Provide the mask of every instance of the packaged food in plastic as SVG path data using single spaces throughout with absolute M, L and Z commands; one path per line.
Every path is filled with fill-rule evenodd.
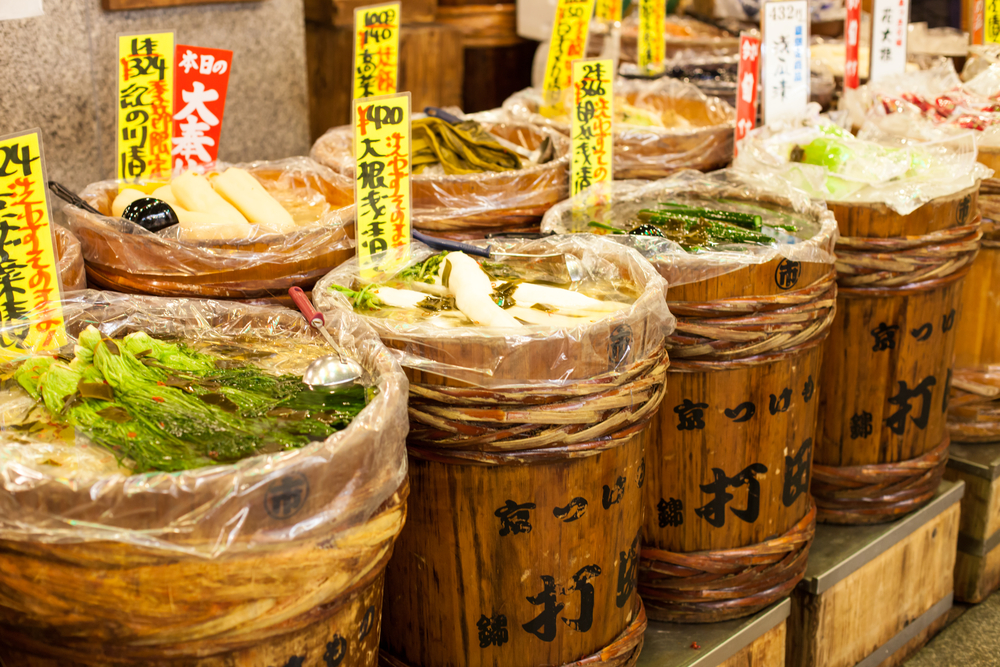
M 727 164 L 732 158 L 735 110 L 720 98 L 707 96 L 693 85 L 665 77 L 654 80 L 619 79 L 615 81 L 614 123 L 613 128 L 615 178 L 656 178 L 686 168 L 708 171 Z M 551 120 L 538 112 L 542 102 L 542 92 L 537 89 L 527 89 L 514 94 L 504 102 L 503 109 L 513 118 L 546 126 L 568 135 L 570 131 L 571 93 L 562 96 L 566 115 Z
M 785 183 L 764 183 L 753 175 L 727 169 L 705 174 L 690 169 L 656 181 L 618 181 L 606 192 L 593 188 L 552 208 L 543 220 L 543 232 L 560 234 L 595 232 L 638 251 L 652 263 L 672 286 L 702 281 L 750 266 L 784 260 L 831 265 L 834 260 L 833 251 L 837 236 L 837 226 L 833 216 L 822 203 L 811 200 L 807 194 Z M 706 229 L 698 229 L 700 238 L 679 238 L 665 228 L 658 228 L 658 212 L 675 216 L 687 227 L 691 216 L 708 215 Z M 712 228 L 715 220 L 731 220 L 718 230 Z
M 958 135 L 948 140 L 920 143 L 879 135 L 879 142 L 853 135 L 819 114 L 815 107 L 806 117 L 755 129 L 739 144 L 739 153 L 732 168 L 752 176 L 764 186 L 778 188 L 789 183 L 819 200 L 848 202 L 881 202 L 904 216 L 930 200 L 969 188 L 993 172 L 977 162 L 977 150 L 971 134 Z
M 719 28 L 689 16 L 678 14 L 668 14 L 665 21 L 665 54 L 668 59 L 683 51 L 692 51 L 702 54 L 723 55 L 737 53 L 739 46 L 739 38 Z M 620 62 L 636 63 L 638 59 L 638 13 L 634 12 L 624 18 L 621 24 Z M 590 27 L 587 51 L 589 56 L 601 55 L 605 40 L 610 37 L 610 27 L 602 22 L 594 21 Z
M 245 180 L 251 175 L 251 182 L 220 182 L 217 177 L 238 173 L 221 164 L 215 172 L 183 186 L 184 202 L 174 202 L 180 223 L 152 232 L 129 219 L 113 216 L 113 206 L 120 206 L 120 191 L 128 187 L 112 180 L 89 185 L 80 196 L 103 214 L 95 215 L 69 204 L 63 208 L 69 227 L 80 240 L 91 284 L 120 291 L 160 295 L 241 298 L 284 296 L 292 285 L 308 289 L 318 278 L 353 254 L 354 190 L 352 181 L 307 158 L 293 158 L 235 166 Z M 157 190 L 150 196 L 173 198 L 159 183 L 139 184 L 145 190 Z M 218 193 L 225 186 L 224 194 L 246 209 L 246 215 Z M 212 212 L 189 210 L 182 205 L 210 207 Z M 171 184 L 172 192 L 181 189 L 176 178 Z M 269 196 L 260 199 L 261 189 Z
M 55 248 L 58 260 L 58 270 L 64 291 L 73 291 L 85 289 L 87 285 L 84 261 L 80 242 L 70 231 L 60 225 L 54 225 L 55 239 Z
M 962 69 L 960 77 L 963 81 L 968 81 L 992 65 L 1000 63 L 1000 44 L 993 43 L 987 44 L 974 44 L 968 46 L 968 55 L 965 63 Z
M 554 148 L 554 158 L 541 164 L 524 163 L 520 169 L 502 171 L 447 175 L 438 166 L 412 176 L 413 222 L 417 228 L 455 238 L 481 238 L 490 232 L 537 232 L 539 218 L 550 206 L 566 197 L 568 190 L 569 140 L 553 130 L 531 123 L 474 114 L 467 117 L 478 122 L 490 133 L 530 151 L 537 151 L 547 140 Z M 354 176 L 354 130 L 350 125 L 330 129 L 316 141 L 311 152 L 312 158 L 344 175 Z
M 88 664 L 160 664 L 161 660 L 223 660 L 222 654 L 244 650 L 277 651 L 289 636 L 306 640 L 349 597 L 380 583 L 381 572 L 402 523 L 405 492 L 406 378 L 372 330 L 352 313 L 329 314 L 326 328 L 344 354 L 360 362 L 375 389 L 366 405 L 342 431 L 297 449 L 260 454 L 231 463 L 171 472 L 133 473 L 114 453 L 78 434 L 61 439 L 43 438 L 37 428 L 14 430 L 9 419 L 16 410 L 14 390 L 5 382 L 0 455 L 0 660 L 23 665 L 27 654 Z M 229 302 L 136 296 L 88 290 L 74 293 L 62 305 L 72 343 L 59 352 L 71 357 L 80 334 L 119 338 L 132 331 L 201 348 L 256 350 L 247 363 L 279 373 L 301 374 L 312 359 L 330 351 L 323 338 L 294 310 Z
M 431 375 L 487 388 L 521 385 L 561 386 L 624 369 L 657 353 L 674 323 L 664 301 L 665 283 L 637 252 L 594 235 L 548 237 L 535 240 L 491 240 L 492 257 L 478 265 L 465 253 L 450 254 L 429 264 L 425 261 L 440 254 L 415 242 L 407 265 L 373 283 L 361 279 L 356 260 L 349 261 L 318 282 L 312 296 L 323 311 L 351 310 L 364 301 L 343 291 L 365 292 L 378 298 L 380 286 L 406 280 L 412 287 L 383 297 L 414 296 L 414 305 L 423 300 L 423 294 L 448 299 L 453 291 L 471 289 L 473 293 L 454 295 L 458 310 L 450 323 L 441 323 L 438 317 L 413 316 L 405 310 L 380 307 L 366 311 L 366 319 L 417 383 Z M 597 317 L 574 319 L 557 315 L 550 324 L 546 315 L 560 312 L 562 304 L 588 296 L 603 302 L 603 312 Z M 518 303 L 523 283 L 539 284 L 548 294 Z M 524 308 L 538 315 L 530 318 L 517 311 Z M 432 277 L 425 284 L 413 275 Z

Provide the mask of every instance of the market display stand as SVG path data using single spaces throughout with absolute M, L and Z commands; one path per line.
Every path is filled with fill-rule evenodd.
M 979 603 L 1000 586 L 1000 443 L 990 444 L 953 444 L 945 479 L 963 481 L 967 487 L 962 503 L 955 574 L 955 597 L 962 601 Z
M 953 572 L 959 528 L 960 503 L 966 487 L 962 481 L 943 481 L 931 501 L 919 510 L 891 523 L 854 526 L 818 525 L 805 576 L 792 597 L 792 607 L 788 623 L 786 665 L 790 667 L 889 667 L 897 665 L 942 628 L 953 599 Z

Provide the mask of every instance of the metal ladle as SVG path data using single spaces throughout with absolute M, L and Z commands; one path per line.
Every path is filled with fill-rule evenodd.
M 325 318 L 322 313 L 315 309 L 309 299 L 301 288 L 296 286 L 289 289 L 289 296 L 312 327 L 319 331 L 328 343 L 337 353 L 336 355 L 327 355 L 316 359 L 307 366 L 302 381 L 311 388 L 323 387 L 331 388 L 355 382 L 364 375 L 364 369 L 356 362 L 345 357 L 326 329 Z

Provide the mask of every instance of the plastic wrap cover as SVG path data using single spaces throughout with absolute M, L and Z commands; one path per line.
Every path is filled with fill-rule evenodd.
M 91 214 L 70 204 L 63 207 L 69 227 L 81 241 L 86 262 L 90 270 L 127 276 L 130 288 L 141 290 L 145 283 L 160 280 L 197 284 L 210 289 L 210 296 L 260 296 L 264 291 L 285 292 L 289 287 L 314 281 L 340 262 L 327 263 L 324 258 L 337 251 L 349 253 L 353 247 L 354 197 L 353 182 L 308 158 L 298 157 L 274 161 L 265 161 L 234 165 L 218 164 L 217 171 L 233 165 L 253 173 L 268 191 L 287 198 L 291 196 L 302 209 L 300 215 L 315 212 L 318 216 L 315 224 L 286 235 L 266 234 L 246 239 L 192 241 L 179 239 L 177 225 L 153 234 L 129 220 Z M 101 212 L 109 212 L 119 187 L 118 181 L 104 181 L 89 185 L 80 196 Z
M 907 215 L 929 201 L 972 187 L 993 172 L 977 162 L 977 150 L 972 133 L 968 132 L 932 142 L 918 142 L 890 135 L 870 124 L 864 126 L 859 136 L 835 140 L 849 159 L 834 172 L 824 166 L 789 161 L 789 156 L 794 146 L 805 146 L 824 135 L 822 128 L 835 125 L 830 119 L 819 115 L 817 106 L 811 105 L 810 113 L 804 117 L 752 130 L 741 142 L 733 168 L 745 173 L 765 187 L 782 187 L 788 184 L 806 191 L 812 197 L 829 201 L 867 203 L 883 203 L 901 215 Z M 887 153 L 886 148 L 900 149 L 895 153 Z
M 750 205 L 771 204 L 780 210 L 797 212 L 811 222 L 806 239 L 793 242 L 793 237 L 783 232 L 775 246 L 736 244 L 722 246 L 709 252 L 690 253 L 669 239 L 639 235 L 611 235 L 604 237 L 636 249 L 653 264 L 672 286 L 693 283 L 722 275 L 749 265 L 766 263 L 778 257 L 800 262 L 834 263 L 833 249 L 838 235 L 835 217 L 822 202 L 810 200 L 807 194 L 786 184 L 777 184 L 774 188 L 760 187 L 756 178 L 727 169 L 708 174 L 687 170 L 657 181 L 617 181 L 608 193 L 600 193 L 596 187 L 552 208 L 543 219 L 542 231 L 560 234 L 593 232 L 587 223 L 592 220 L 619 227 L 645 208 L 681 197 L 706 200 L 704 205 L 711 207 L 711 201 L 723 198 L 746 200 Z
M 327 319 L 327 329 L 344 351 L 372 374 L 379 392 L 347 428 L 301 449 L 248 458 L 238 462 L 173 473 L 114 474 L 94 475 L 93 457 L 108 457 L 103 447 L 63 445 L 78 452 L 79 475 L 44 463 L 55 445 L 0 433 L 0 540 L 69 543 L 108 541 L 208 558 L 287 546 L 291 542 L 318 538 L 366 521 L 398 489 L 406 474 L 404 442 L 408 429 L 406 409 L 407 379 L 372 330 L 351 312 L 338 312 Z M 152 335 L 179 335 L 189 339 L 246 336 L 322 345 L 322 339 L 296 311 L 226 302 L 134 296 L 88 290 L 75 293 L 62 304 L 72 336 L 93 323 L 107 336 L 119 336 L 140 329 Z M 271 516 L 267 502 L 289 485 L 299 488 L 299 506 L 291 516 Z M 311 359 L 305 357 L 289 362 L 303 367 L 282 369 L 300 373 Z
M 373 326 L 402 365 L 408 369 L 432 373 L 478 386 L 491 388 L 520 385 L 564 385 L 625 368 L 655 353 L 675 325 L 665 301 L 666 283 L 638 252 L 594 235 L 566 235 L 527 241 L 491 239 L 493 253 L 547 254 L 564 253 L 574 289 L 601 281 L 624 282 L 640 295 L 632 305 L 594 323 L 565 330 L 529 324 L 519 328 L 462 327 L 443 329 L 430 324 L 391 323 L 379 317 L 364 317 Z M 352 308 L 346 297 L 330 288 L 334 284 L 355 288 L 360 283 L 357 260 L 353 258 L 321 280 L 312 294 L 320 310 L 341 312 Z M 632 332 L 627 352 L 612 361 L 604 350 L 622 330 Z M 413 242 L 409 265 L 420 262 L 436 252 L 421 244 Z
M 563 135 L 548 128 L 528 122 L 515 122 L 490 114 L 470 114 L 468 118 L 481 122 L 488 131 L 530 150 L 536 150 L 547 136 L 555 144 L 556 158 L 547 163 L 512 171 L 457 175 L 424 172 L 412 176 L 414 217 L 417 225 L 426 228 L 434 221 L 449 220 L 465 220 L 482 218 L 484 222 L 520 212 L 537 220 L 548 207 L 566 197 L 568 192 L 569 140 Z M 354 172 L 354 131 L 352 126 L 341 126 L 329 130 L 317 140 L 310 153 L 313 159 L 351 178 Z
M 86 289 L 86 277 L 81 245 L 78 239 L 64 227 L 57 225 L 52 225 L 55 233 L 58 270 L 64 291 L 73 291 Z
M 623 99 L 633 106 L 656 113 L 673 111 L 690 121 L 691 127 L 650 127 L 618 123 L 613 124 L 615 178 L 655 178 L 686 168 L 709 170 L 728 163 L 732 156 L 735 110 L 722 99 L 706 95 L 694 85 L 666 77 L 653 80 L 615 79 L 615 101 Z M 551 120 L 537 112 L 542 103 L 542 90 L 530 88 L 514 94 L 504 102 L 503 109 L 513 118 L 550 127 L 566 135 L 570 134 L 571 95 L 564 95 L 566 117 Z

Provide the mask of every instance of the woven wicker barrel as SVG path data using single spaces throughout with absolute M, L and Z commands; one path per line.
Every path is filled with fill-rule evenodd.
M 114 218 L 96 216 L 72 206 L 65 206 L 68 223 L 82 244 L 88 278 L 93 286 L 122 292 L 166 296 L 251 299 L 284 296 L 289 288 L 296 285 L 308 290 L 318 278 L 353 255 L 353 183 L 314 162 L 299 158 L 285 161 L 257 163 L 246 166 L 267 186 L 292 190 L 306 198 L 326 200 L 331 209 L 323 225 L 285 235 L 270 235 L 247 241 L 181 241 L 150 233 L 136 233 L 137 226 Z M 90 186 L 82 196 L 104 214 L 109 214 L 119 185 L 113 180 Z
M 248 458 L 235 464 L 174 473 L 109 474 L 77 482 L 67 473 L 41 471 L 11 453 L 12 443 L 0 438 L 0 480 L 0 501 L 0 663 L 24 667 L 270 667 L 277 665 L 328 665 L 370 667 L 376 665 L 384 569 L 405 516 L 405 379 L 382 345 L 356 318 L 331 320 L 331 332 L 375 378 L 380 392 L 350 426 L 326 440 L 296 451 Z M 111 337 L 134 329 L 196 336 L 212 330 L 230 340 L 252 333 L 322 349 L 320 339 L 296 312 L 207 301 L 190 302 L 88 291 L 76 293 L 64 306 L 71 334 L 94 321 Z
M 945 422 L 963 280 L 977 252 L 981 235 L 976 186 L 934 199 L 904 217 L 883 204 L 830 202 L 842 236 L 837 243 L 838 311 L 825 351 L 821 405 L 822 436 L 816 444 L 812 492 L 819 508 L 819 520 L 834 523 L 874 523 L 892 520 L 930 501 L 945 470 L 949 440 Z
M 627 316 L 619 314 L 566 335 L 558 332 L 527 334 L 525 340 L 488 335 L 466 336 L 453 328 L 433 337 L 405 335 L 369 318 L 389 346 L 400 350 L 410 382 L 410 497 L 407 522 L 387 571 L 384 611 L 383 665 L 390 667 L 534 667 L 538 665 L 635 665 L 647 620 L 635 588 L 646 464 L 639 434 L 662 400 L 667 362 L 663 346 L 663 318 L 668 318 L 659 277 L 632 251 L 625 267 L 623 248 L 591 237 L 580 242 L 551 240 L 505 246 L 504 251 L 538 252 L 540 248 L 593 252 L 602 248 L 643 295 Z M 326 281 L 320 281 L 315 296 L 323 308 Z

